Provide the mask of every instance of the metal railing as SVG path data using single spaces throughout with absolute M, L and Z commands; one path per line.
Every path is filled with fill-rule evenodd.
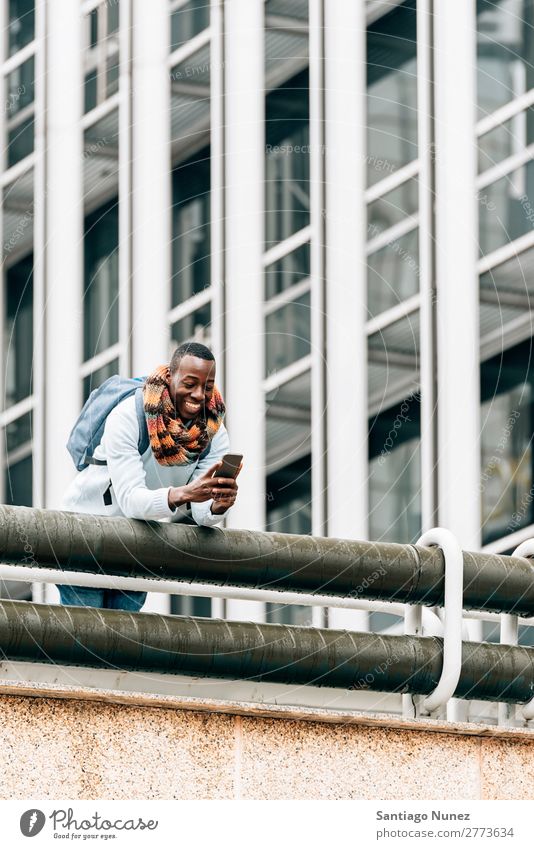
M 412 713 L 412 696 L 426 696 L 419 710 L 433 711 L 449 703 L 448 718 L 455 718 L 454 699 L 482 699 L 507 704 L 526 704 L 534 698 L 534 649 L 503 643 L 517 641 L 517 617 L 534 617 L 534 568 L 522 549 L 516 556 L 462 552 L 450 533 L 438 528 L 424 535 L 416 546 L 232 530 L 213 529 L 0 505 L 0 579 L 42 581 L 130 590 L 142 590 L 359 608 L 373 600 L 395 613 L 408 611 L 405 637 L 283 625 L 267 625 L 10 601 L 0 601 L 0 647 L 7 659 L 130 669 L 221 678 L 234 678 L 409 694 Z M 502 644 L 462 642 L 461 607 L 503 620 Z M 415 606 L 444 606 L 444 638 L 421 636 L 421 614 Z M 507 713 L 500 709 L 500 722 L 507 722 Z M 531 705 L 524 716 L 530 719 Z

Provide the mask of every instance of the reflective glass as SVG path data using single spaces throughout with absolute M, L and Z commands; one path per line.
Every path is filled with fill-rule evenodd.
M 271 247 L 309 224 L 309 164 L 310 156 L 309 133 L 309 93 L 307 72 L 303 72 L 269 94 L 266 100 L 266 160 L 265 164 L 266 248 Z
M 479 172 L 482 172 L 511 156 L 522 151 L 534 141 L 534 107 L 520 112 L 507 121 L 486 133 L 479 138 L 478 155 Z
M 311 261 L 310 252 L 310 244 L 306 243 L 280 259 L 268 266 L 265 271 L 265 299 L 268 300 L 278 294 L 288 289 L 292 286 L 310 276 L 310 265 Z
M 418 181 L 416 177 L 403 183 L 396 188 L 382 196 L 368 205 L 367 240 L 371 240 L 407 217 L 415 214 L 418 210 Z
M 84 359 L 88 360 L 118 342 L 119 328 L 118 241 L 118 205 L 115 199 L 87 217 L 85 221 L 84 252 Z
M 8 150 L 7 157 L 8 166 L 11 167 L 32 153 L 34 148 L 34 117 L 32 116 L 21 122 L 15 128 L 8 130 L 7 139 Z
M 534 86 L 534 40 L 532 36 L 534 21 L 534 0 L 477 0 L 478 80 L 478 108 L 480 117 L 493 112 L 501 106 L 517 97 Z
M 9 0 L 9 15 L 8 44 L 9 56 L 11 56 L 33 40 L 35 36 L 35 23 L 34 0 Z
M 292 463 L 311 453 L 311 375 L 308 371 L 269 392 L 266 397 L 266 466 L 268 474 L 273 473 L 281 467 Z
M 534 228 L 534 162 L 531 161 L 519 169 L 508 174 L 490 185 L 480 189 L 478 193 L 480 254 L 485 255 L 529 232 Z
M 6 451 L 8 454 L 13 451 L 32 440 L 32 412 L 31 411 L 6 425 L 5 429 L 6 445 Z
M 34 99 L 34 75 L 35 65 L 33 56 L 15 68 L 6 78 L 6 112 L 8 119 L 16 115 L 25 108 L 33 103 Z
M 31 455 L 6 466 L 4 473 L 4 504 L 11 505 L 32 506 L 32 456 Z
M 311 506 L 311 455 L 306 455 L 296 462 L 284 466 L 268 476 L 266 481 L 267 515 L 266 531 L 296 534 L 310 534 L 312 529 Z M 301 605 L 286 605 L 275 603 L 266 603 L 266 618 L 269 623 L 311 625 L 311 608 Z
M 308 292 L 295 300 L 283 306 L 266 316 L 265 324 L 266 328 L 266 369 L 267 375 L 278 371 L 310 353 L 310 293 Z
M 421 474 L 420 451 L 420 397 L 418 393 L 413 393 L 400 403 L 380 413 L 370 422 L 369 441 L 369 529 L 370 539 L 403 543 L 415 542 L 421 532 Z
M 409 0 L 401 5 L 394 4 L 392 11 L 376 20 L 367 30 L 367 164 L 368 184 L 373 185 L 408 163 L 417 158 L 417 81 L 416 0 Z
M 210 346 L 211 338 L 211 304 L 209 302 L 202 307 L 194 311 L 182 319 L 174 323 L 171 329 L 171 344 L 173 348 L 178 346 L 184 342 L 191 341 L 195 341 Z
M 210 10 L 209 0 L 191 0 L 171 14 L 171 51 L 175 50 L 181 45 L 209 26 Z
M 395 306 L 418 292 L 420 272 L 418 246 L 418 229 L 416 228 L 408 233 L 396 239 L 389 244 L 368 256 L 367 290 L 368 294 L 368 317 L 372 318 L 384 311 Z
M 115 359 L 85 377 L 83 381 L 83 400 L 86 401 L 92 391 L 99 387 L 103 382 L 114 375 L 118 374 L 119 370 L 119 359 Z
M 173 171 L 173 232 L 172 255 L 173 268 L 172 291 L 172 306 L 177 305 L 207 288 L 211 282 L 210 243 L 210 156 L 209 149 L 203 149 L 194 159 L 180 165 Z
M 176 615 L 203 617 L 211 617 L 211 613 L 212 603 L 210 598 L 201 597 L 170 595 L 171 605 L 171 614 Z
M 4 370 L 5 392 L 3 402 L 5 409 L 32 394 L 33 366 L 32 362 L 33 354 L 33 256 L 30 255 L 7 270 L 5 283 L 6 289 L 4 321 Z
M 533 430 L 534 372 L 532 365 L 532 339 L 528 340 L 484 362 L 481 367 L 481 474 L 480 489 L 482 505 L 482 538 L 484 544 L 511 533 L 534 522 L 534 489 L 532 439 Z

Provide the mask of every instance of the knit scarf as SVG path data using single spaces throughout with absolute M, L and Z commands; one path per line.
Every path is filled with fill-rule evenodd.
M 159 464 L 165 466 L 184 465 L 194 463 L 217 432 L 224 418 L 225 406 L 221 394 L 215 386 L 210 400 L 205 407 L 204 415 L 193 420 L 189 427 L 185 426 L 182 420 L 178 416 L 169 392 L 170 374 L 168 365 L 161 365 L 146 379 L 143 390 L 144 408 L 147 422 L 150 444 L 155 458 Z

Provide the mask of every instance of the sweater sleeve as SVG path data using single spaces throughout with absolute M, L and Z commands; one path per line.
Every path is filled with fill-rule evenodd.
M 227 453 L 229 449 L 229 438 L 225 427 L 222 423 L 212 441 L 210 451 L 198 464 L 191 478 L 196 479 L 204 473 Z M 224 517 L 228 515 L 229 510 L 225 514 L 216 515 L 211 512 L 212 498 L 207 502 L 191 503 L 191 510 L 193 518 L 198 525 L 205 526 L 214 526 L 221 522 Z
M 123 514 L 130 518 L 149 520 L 159 520 L 173 517 L 174 511 L 169 507 L 168 500 L 169 487 L 150 489 L 146 486 L 146 475 L 141 455 L 138 450 L 139 429 L 134 408 L 133 418 L 130 410 L 119 404 L 107 418 L 104 432 L 106 456 L 110 478 L 117 503 Z

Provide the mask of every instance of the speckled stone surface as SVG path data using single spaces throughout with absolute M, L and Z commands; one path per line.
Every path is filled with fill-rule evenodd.
M 521 741 L 493 739 L 489 740 L 481 740 L 481 799 L 503 799 L 530 800 L 534 799 L 534 746 Z
M 371 728 L 338 725 L 327 728 L 318 723 L 283 722 L 242 718 L 241 793 L 243 798 L 269 799 L 416 799 L 479 798 L 479 743 L 478 739 L 424 732 L 407 732 L 384 728 Z
M 448 725 L 445 729 L 428 719 L 425 727 L 393 717 L 344 717 L 325 712 L 323 721 L 310 718 L 274 718 L 258 714 L 264 707 L 245 703 L 233 706 L 198 704 L 197 709 L 172 706 L 170 700 L 161 706 L 97 701 L 93 692 L 88 698 L 0 695 L 1 726 L 0 737 L 0 799 L 393 799 L 532 799 L 534 795 L 534 735 L 530 728 L 511 731 L 481 726 Z M 105 699 L 130 697 L 108 693 Z
M 0 798 L 24 798 L 119 799 L 228 798 L 233 797 L 235 733 L 233 716 L 111 705 L 92 702 L 10 697 L 0 697 L 1 726 L 0 741 Z

